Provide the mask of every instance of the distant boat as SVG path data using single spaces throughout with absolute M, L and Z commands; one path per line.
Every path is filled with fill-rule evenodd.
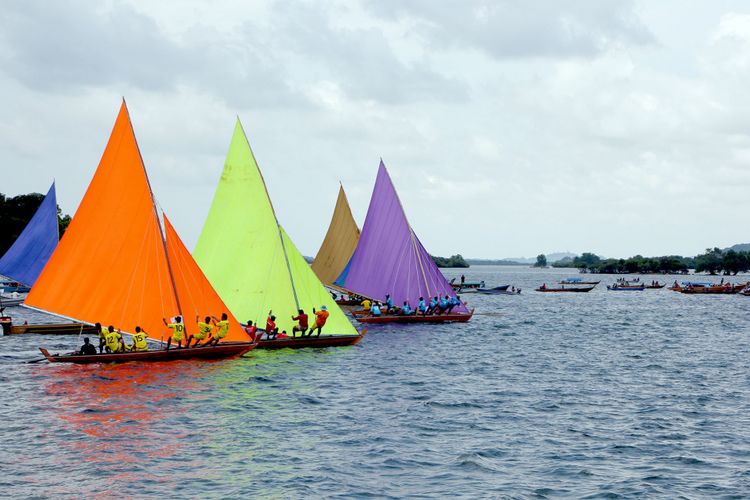
M 96 171 L 66 232 L 35 283 L 25 302 L 27 306 L 53 313 L 81 323 L 111 325 L 125 333 L 133 334 L 138 324 L 151 340 L 161 341 L 166 331 L 162 319 L 181 315 L 185 320 L 187 333 L 193 331 L 193 319 L 197 316 L 228 314 L 230 324 L 227 336 L 215 347 L 202 347 L 184 350 L 180 357 L 204 356 L 221 357 L 247 351 L 255 347 L 253 342 L 242 342 L 248 337 L 195 263 L 166 216 L 156 203 L 124 100 Z M 94 362 L 125 361 L 136 359 L 146 361 L 175 359 L 175 354 L 158 355 L 165 350 L 154 350 L 148 355 L 137 353 L 86 356 L 81 359 L 58 356 L 49 361 Z M 232 343 L 234 347 L 223 349 L 225 343 Z
M 20 294 L 24 294 L 30 292 L 31 287 L 18 282 L 5 282 L 0 284 L 0 293 L 8 294 L 13 293 Z
M 540 292 L 559 292 L 580 293 L 584 293 L 589 292 L 595 288 L 595 286 L 577 287 L 573 287 L 565 288 L 564 286 L 559 288 L 541 287 L 534 290 Z
M 645 285 L 645 289 L 660 289 L 665 287 L 666 285 L 666 283 L 661 284 L 657 282 L 654 284 L 649 284 Z
M 611 291 L 641 291 L 645 290 L 645 285 L 641 284 L 642 285 L 632 285 L 616 284 L 611 285 L 607 285 L 607 289 Z
M 600 283 L 600 281 L 585 281 L 581 278 L 567 278 L 560 281 L 559 284 L 566 285 L 596 285 Z
M 455 283 L 455 278 L 450 280 L 450 284 L 453 289 L 458 291 L 470 289 L 485 288 L 485 283 L 483 280 L 478 282 L 473 282 Z
M 521 289 L 517 289 L 511 290 L 508 289 L 508 285 L 498 286 L 500 287 L 488 288 L 480 288 L 475 290 L 479 293 L 489 295 L 499 295 L 501 294 L 506 295 L 517 295 L 521 293 Z
M 18 282 L 10 285 L 0 284 L 0 292 L 8 293 L 12 292 L 27 293 L 36 281 L 39 275 L 57 246 L 59 238 L 55 184 L 53 182 L 46 195 L 29 222 L 13 244 L 0 259 L 0 274 Z
M 419 240 L 408 220 L 392 181 L 384 164 L 381 160 L 367 213 L 358 244 L 349 262 L 334 284 L 349 292 L 386 303 L 386 295 L 390 295 L 394 305 L 399 306 L 405 301 L 414 307 L 422 296 L 428 301 L 432 297 L 454 296 L 454 291 Z M 432 321 L 468 321 L 472 314 L 463 303 L 454 308 L 451 318 L 446 315 L 435 316 Z M 390 322 L 417 322 L 421 319 L 408 320 L 399 316 L 385 315 L 367 322 L 375 323 Z

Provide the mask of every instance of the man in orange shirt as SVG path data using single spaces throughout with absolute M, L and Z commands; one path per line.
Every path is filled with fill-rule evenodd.
M 310 337 L 317 329 L 318 333 L 317 336 L 319 337 L 326 322 L 328 317 L 329 317 L 329 313 L 326 306 L 322 304 L 320 312 L 313 308 L 313 312 L 315 316 L 315 324 L 308 334 Z

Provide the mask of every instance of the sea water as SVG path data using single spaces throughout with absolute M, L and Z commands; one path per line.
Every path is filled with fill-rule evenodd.
M 540 283 L 552 284 L 575 271 L 487 266 L 445 271 L 450 278 L 465 273 L 468 281 L 486 280 L 487 287 L 507 282 L 523 288 L 521 296 L 464 295 L 477 314 L 468 324 L 375 326 L 357 347 L 316 350 L 253 351 L 245 358 L 221 361 L 81 366 L 23 362 L 38 358 L 38 345 L 60 352 L 77 348 L 80 338 L 29 335 L 0 338 L 0 457 L 0 496 L 97 496 L 214 498 L 231 497 L 309 498 L 326 496 L 361 497 L 635 496 L 740 497 L 750 495 L 750 317 L 750 297 L 682 295 L 665 289 L 614 293 L 605 289 L 615 276 L 595 276 L 603 282 L 587 294 L 545 294 L 532 291 Z M 40 320 L 39 314 L 20 308 L 7 309 L 18 320 Z M 642 276 L 641 280 L 673 281 L 675 277 Z

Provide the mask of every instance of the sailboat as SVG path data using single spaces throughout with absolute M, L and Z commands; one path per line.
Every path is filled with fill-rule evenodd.
M 428 302 L 433 297 L 454 296 L 454 291 L 419 240 L 409 222 L 385 165 L 381 159 L 369 207 L 358 244 L 349 262 L 335 282 L 341 289 L 383 302 L 390 296 L 395 306 L 401 306 L 405 300 L 414 309 L 421 296 Z M 360 313 L 354 315 L 358 321 L 368 323 L 403 322 L 423 322 L 468 321 L 473 314 L 462 302 L 449 313 L 439 314 L 388 315 L 374 316 Z
M 343 186 L 340 185 L 339 191 L 333 215 L 323 242 L 314 259 L 311 267 L 320 280 L 328 287 L 338 291 L 343 291 L 333 283 L 343 270 L 351 257 L 359 240 L 360 231 L 353 217 Z M 347 298 L 342 296 L 335 301 L 340 305 L 359 305 L 363 298 L 354 295 Z
M 262 327 L 270 314 L 275 315 L 279 332 L 287 332 L 288 338 L 262 339 L 258 348 L 305 347 L 325 347 L 357 344 L 366 332 L 359 333 L 334 301 L 279 223 L 260 170 L 239 119 L 236 123 L 226 160 L 209 212 L 193 254 L 196 261 L 234 315 Z M 293 337 L 294 317 L 301 308 L 310 316 L 310 325 L 314 324 L 313 308 L 319 309 L 324 306 L 330 314 L 320 336 Z
M 16 240 L 0 259 L 0 274 L 14 281 L 0 283 L 0 291 L 11 292 L 28 292 L 30 287 L 34 285 L 38 277 L 58 243 L 59 235 L 55 186 L 54 181 L 46 195 L 32 217 Z
M 230 325 L 228 335 L 217 346 L 84 356 L 72 355 L 52 355 L 41 349 L 49 361 L 82 363 L 137 360 L 148 361 L 194 358 L 210 358 L 240 355 L 256 346 L 247 340 L 247 336 L 203 275 L 183 244 L 166 216 L 156 203 L 130 120 L 124 99 L 104 153 L 92 180 L 65 234 L 27 297 L 26 306 L 63 316 L 81 323 L 111 325 L 125 333 L 133 333 L 136 326 L 140 326 L 150 339 L 159 341 L 169 336 L 162 319 L 182 315 L 188 334 L 195 330 L 193 318 L 228 313 Z

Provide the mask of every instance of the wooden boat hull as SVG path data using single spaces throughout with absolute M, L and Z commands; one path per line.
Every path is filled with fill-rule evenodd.
M 632 287 L 634 286 L 607 286 L 608 291 L 641 291 L 645 290 L 645 286 Z
M 473 315 L 473 309 L 468 313 L 449 313 L 437 315 L 410 315 L 406 316 L 402 315 L 361 316 L 354 316 L 359 322 L 371 324 L 400 323 L 432 323 L 455 322 L 466 322 L 470 320 Z
M 569 288 L 544 288 L 546 289 L 538 288 L 534 291 L 543 292 L 550 292 L 554 293 L 559 292 L 584 293 L 588 292 L 594 289 L 594 285 L 589 287 Z
M 113 354 L 79 355 L 77 354 L 53 355 L 43 348 L 39 349 L 48 361 L 55 363 L 63 362 L 79 364 L 104 363 L 143 362 L 159 362 L 190 359 L 221 359 L 239 356 L 255 348 L 258 344 L 250 342 L 228 342 L 212 347 L 182 348 L 174 348 L 167 350 L 156 350 L 141 352 L 132 352 Z
M 336 302 L 339 306 L 357 306 L 361 304 L 362 300 L 346 299 L 348 300 L 337 299 Z
M 292 337 L 270 340 L 260 340 L 258 344 L 258 349 L 278 349 L 289 348 L 293 349 L 310 348 L 321 348 L 350 346 L 355 345 L 360 342 L 368 330 L 363 330 L 361 334 L 357 335 L 326 335 L 307 337 Z
M 688 294 L 735 294 L 740 292 L 734 287 L 696 287 L 692 288 L 683 288 L 679 290 L 681 293 Z
M 573 286 L 580 285 L 597 285 L 601 282 L 599 281 L 580 281 L 572 282 L 560 281 L 559 284 L 564 285 L 569 285 Z
M 2 323 L 3 331 L 4 335 L 31 334 L 58 335 L 82 335 L 98 337 L 99 331 L 92 325 L 88 325 L 77 323 L 49 324 L 37 324 L 13 325 L 0 319 L 0 323 Z

